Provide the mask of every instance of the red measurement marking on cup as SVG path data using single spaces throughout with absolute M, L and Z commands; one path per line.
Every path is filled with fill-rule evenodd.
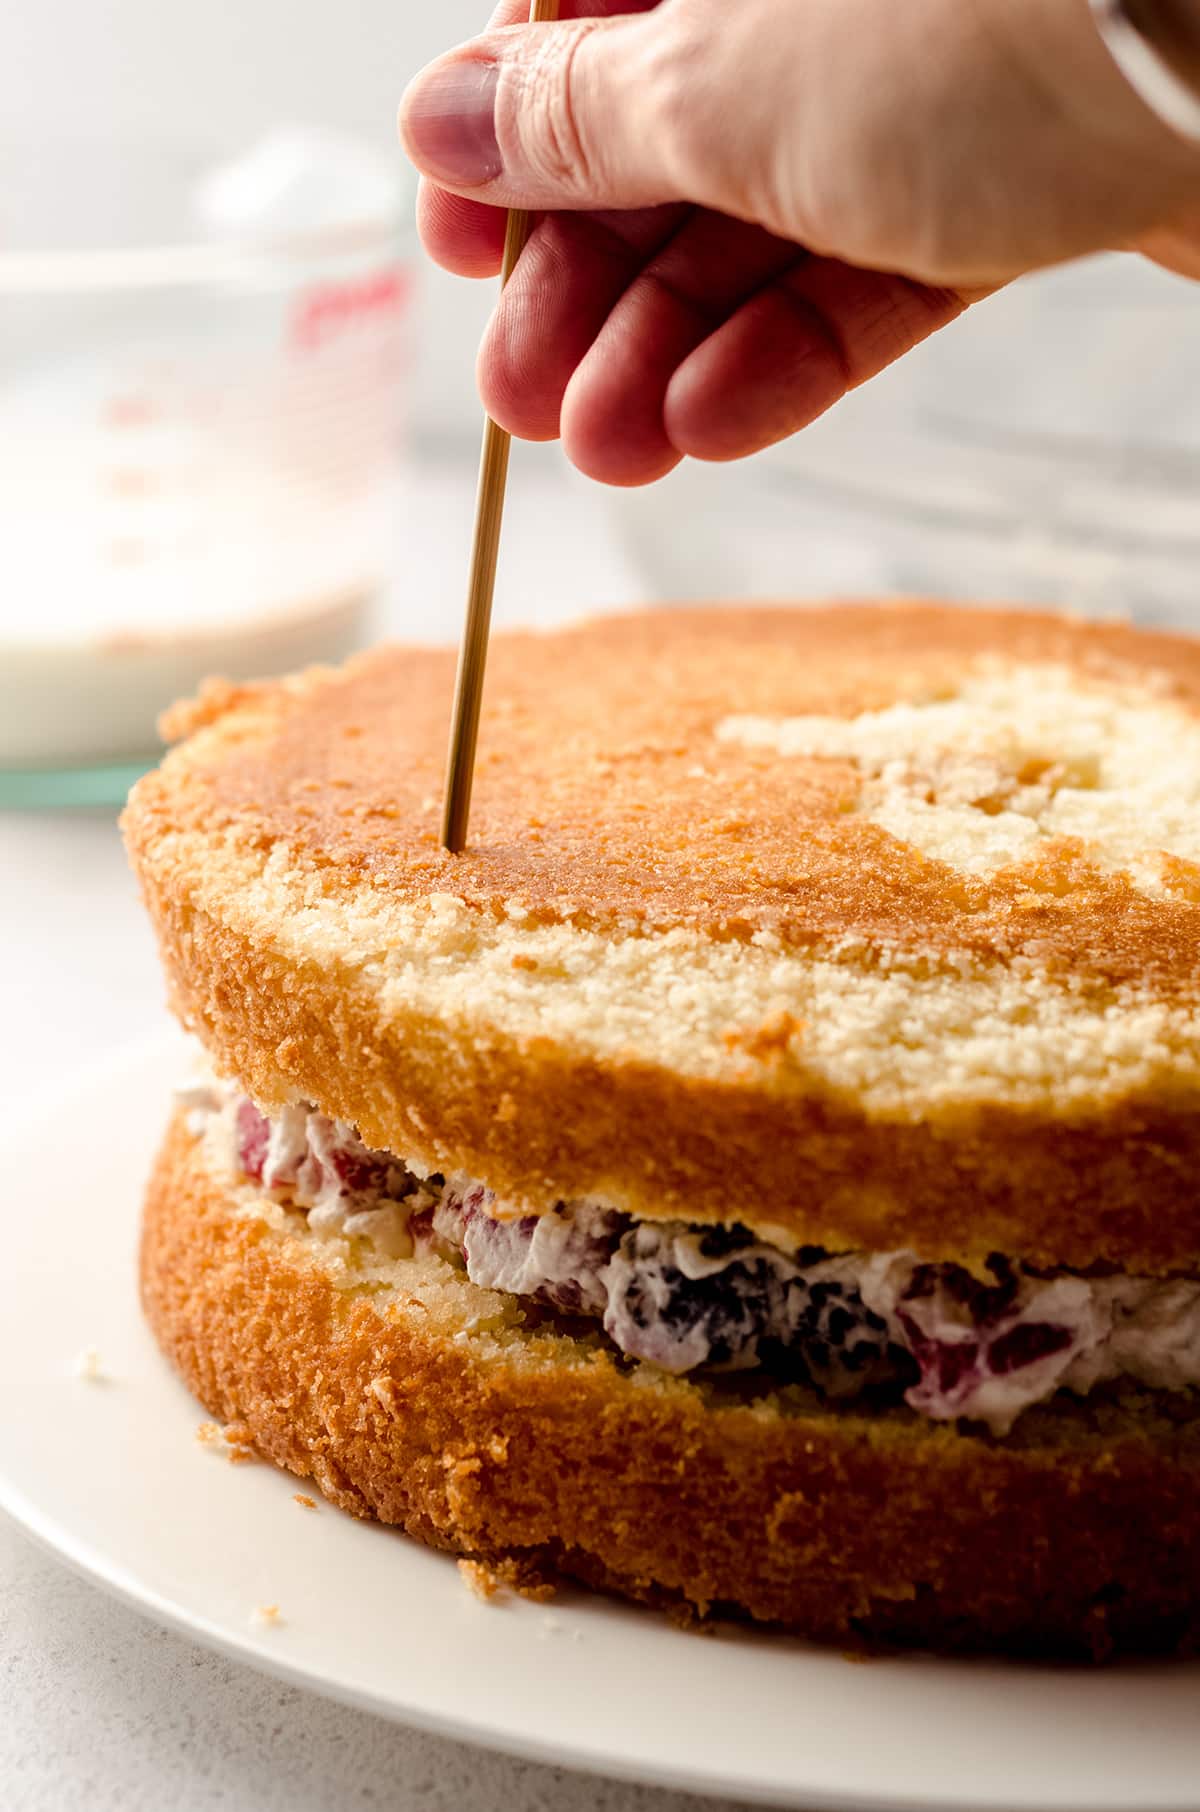
M 101 417 L 104 426 L 111 428 L 128 428 L 144 426 L 155 420 L 157 412 L 153 399 L 148 396 L 131 393 L 113 396 L 102 406 Z
M 292 318 L 291 339 L 294 345 L 309 351 L 326 342 L 349 326 L 401 310 L 410 293 L 411 283 L 407 273 L 399 270 L 378 272 L 360 280 L 314 288 L 299 299 Z

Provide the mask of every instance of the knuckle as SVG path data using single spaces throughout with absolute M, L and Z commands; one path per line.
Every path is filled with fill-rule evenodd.
M 601 153 L 592 126 L 585 89 L 586 44 L 600 21 L 584 21 L 563 41 L 548 37 L 546 44 L 538 48 L 524 72 L 524 89 L 518 114 L 518 132 L 522 160 L 530 175 L 558 195 L 586 195 L 600 176 Z

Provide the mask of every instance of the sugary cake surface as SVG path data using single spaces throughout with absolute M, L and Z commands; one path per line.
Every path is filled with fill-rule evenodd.
M 440 850 L 437 837 L 453 652 L 381 649 L 338 675 L 314 673 L 287 687 L 246 691 L 223 713 L 220 693 L 178 724 L 218 715 L 217 728 L 159 782 L 180 827 L 243 824 L 400 901 L 448 894 L 493 912 L 515 904 L 538 919 L 593 927 L 688 928 L 741 941 L 765 932 L 799 948 L 853 940 L 936 959 L 968 952 L 1007 961 L 1024 952 L 1103 980 L 1194 991 L 1197 973 L 1194 909 L 1200 897 L 1200 650 L 1192 642 L 1044 617 L 917 607 L 676 611 L 598 621 L 561 634 L 497 637 L 491 654 L 469 852 L 455 859 Z
M 900 605 L 667 611 L 493 643 L 469 851 L 449 857 L 437 839 L 453 653 L 391 649 L 280 685 L 214 691 L 175 717 L 190 739 L 134 791 L 126 826 L 179 1008 L 225 1068 L 267 1103 L 300 1096 L 360 1125 L 374 1144 L 486 1176 L 535 1208 L 565 1194 L 597 1193 L 639 1213 L 750 1220 L 837 1247 L 919 1238 L 949 1256 L 999 1249 L 1077 1264 L 1100 1258 L 1162 1269 L 1200 1257 L 1195 1190 L 1200 1047 L 1200 644 L 1027 614 Z

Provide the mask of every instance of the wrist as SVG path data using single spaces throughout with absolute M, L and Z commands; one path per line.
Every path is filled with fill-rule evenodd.
M 1192 140 L 1169 125 L 1135 88 L 1105 41 L 1097 8 L 1110 9 L 1116 0 L 983 0 L 996 35 L 1003 35 L 1012 54 L 1021 58 L 1031 81 L 1036 82 L 1094 172 L 1111 185 L 1114 216 L 1131 229 L 1120 242 L 1170 225 L 1182 211 L 1195 209 L 1200 192 L 1200 139 Z M 1200 56 L 1200 0 L 1125 0 L 1125 4 L 1154 11 L 1161 32 L 1168 8 L 1172 10 L 1171 45 L 1196 44 Z
M 1190 143 L 1200 143 L 1200 0 L 1090 0 L 1099 31 L 1113 59 L 1132 88 L 1163 124 Z

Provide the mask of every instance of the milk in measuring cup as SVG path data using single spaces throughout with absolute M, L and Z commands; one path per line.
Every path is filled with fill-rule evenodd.
M 388 565 L 402 375 L 413 270 L 399 235 L 392 184 L 374 180 L 374 161 L 321 135 L 286 134 L 198 186 L 187 245 L 18 261 L 0 256 L 0 316 L 15 323 L 0 352 L 0 768 L 78 767 L 152 754 L 158 712 L 210 673 L 246 678 L 340 657 L 357 642 Z

